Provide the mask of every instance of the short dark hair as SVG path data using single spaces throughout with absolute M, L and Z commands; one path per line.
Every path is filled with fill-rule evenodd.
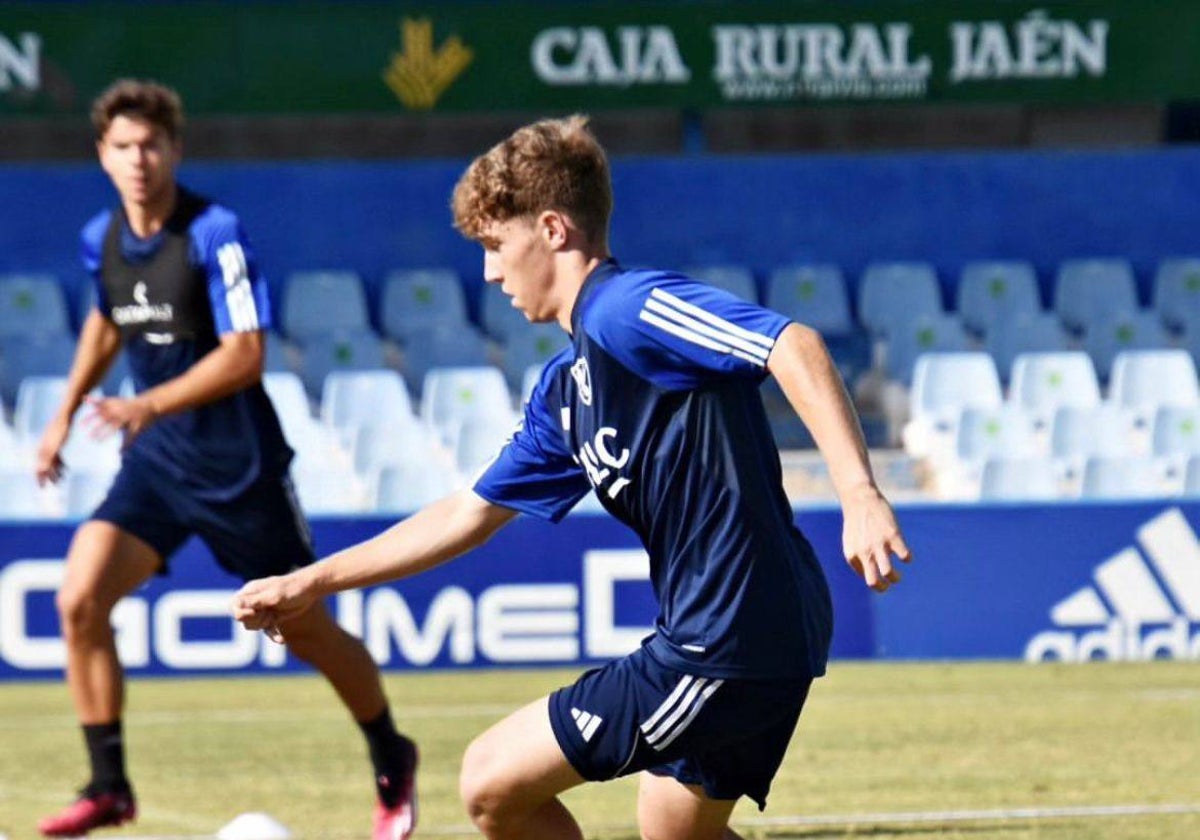
M 91 109 L 91 119 L 98 139 L 102 138 L 115 118 L 122 115 L 137 117 L 163 129 L 171 139 L 180 138 L 183 128 L 184 116 L 181 98 L 175 90 L 155 81 L 124 78 L 114 82 L 95 99 Z

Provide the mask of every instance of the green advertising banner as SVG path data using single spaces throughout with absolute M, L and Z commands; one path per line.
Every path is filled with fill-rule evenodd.
M 1200 4 L 1191 0 L 1105 0 L 1045 3 L 932 0 L 925 2 L 834 3 L 822 2 L 532 4 L 280 3 L 7 3 L 0 6 L 0 116 L 81 113 L 99 90 L 117 76 L 157 77 L 180 88 L 192 113 L 402 112 L 633 107 L 705 108 L 729 105 L 804 105 L 895 102 L 1013 102 L 1100 103 L 1200 98 Z

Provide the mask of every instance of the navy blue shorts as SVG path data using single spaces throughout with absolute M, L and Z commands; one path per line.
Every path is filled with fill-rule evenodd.
M 642 648 L 626 657 L 585 673 L 573 684 L 550 695 L 550 721 L 558 743 L 574 769 L 586 780 L 603 781 L 643 770 L 703 788 L 708 798 L 725 800 L 747 795 L 763 810 L 771 783 L 782 761 L 810 687 L 812 680 L 753 680 L 705 678 L 666 668 Z
M 221 501 L 197 498 L 151 465 L 134 458 L 125 458 L 107 496 L 90 518 L 109 522 L 149 544 L 164 559 L 160 574 L 167 573 L 167 559 L 194 533 L 207 545 L 223 568 L 246 581 L 284 573 L 315 560 L 310 531 L 297 502 L 289 476 L 262 477 L 237 497 Z

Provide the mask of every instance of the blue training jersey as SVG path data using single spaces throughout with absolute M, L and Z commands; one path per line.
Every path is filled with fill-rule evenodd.
M 660 608 L 647 649 L 664 664 L 702 676 L 747 678 L 813 677 L 824 673 L 832 626 L 831 601 L 824 575 L 808 543 L 797 529 L 783 487 L 779 456 L 758 391 L 773 344 L 789 322 L 785 317 L 675 273 L 623 269 L 611 260 L 589 274 L 572 313 L 573 344 L 548 363 L 526 406 L 522 426 L 475 485 L 475 491 L 490 502 L 557 522 L 591 489 L 606 509 L 638 534 L 649 555 L 651 580 Z
M 258 268 L 245 234 L 234 212 L 180 187 L 175 210 L 159 232 L 144 240 L 133 234 L 121 209 L 102 211 L 84 226 L 81 238 L 82 261 L 95 283 L 98 310 L 119 328 L 134 386 L 138 393 L 180 376 L 218 345 L 221 334 L 269 329 L 271 322 L 266 279 Z M 292 456 L 272 406 L 260 383 L 192 410 L 161 417 L 135 439 L 125 456 L 145 459 L 201 498 L 232 499 L 260 477 L 285 472 Z

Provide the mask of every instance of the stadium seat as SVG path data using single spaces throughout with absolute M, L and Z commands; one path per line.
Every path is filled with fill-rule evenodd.
M 1152 458 L 1136 456 L 1092 456 L 1087 459 L 1084 465 L 1080 496 L 1087 499 L 1147 498 L 1165 495 L 1163 479 L 1159 466 Z
M 64 480 L 64 512 L 66 517 L 76 519 L 88 518 L 105 498 L 116 474 L 110 471 L 88 471 L 70 470 Z
M 444 448 L 436 435 L 422 423 L 415 423 L 403 429 L 395 429 L 380 425 L 358 427 L 353 446 L 354 470 L 361 476 L 374 476 L 381 468 L 413 462 L 422 462 L 432 469 L 453 468 L 453 454 Z
M 1056 352 L 1036 352 L 1019 354 L 1013 362 L 1008 400 L 1028 413 L 1039 427 L 1048 425 L 1055 411 L 1061 406 L 1094 407 L 1100 403 L 1101 395 L 1098 377 L 1090 357 L 1082 351 L 1060 351 Z
M 1194 455 L 1187 460 L 1184 476 L 1184 480 L 1182 490 L 1183 494 L 1192 497 L 1200 496 L 1200 456 Z
M 273 330 L 265 330 L 264 334 L 264 372 L 289 372 L 295 369 L 294 357 L 295 352 L 281 336 Z
M 1041 311 L 1036 275 L 1031 264 L 1023 261 L 974 261 L 965 263 L 961 271 L 957 291 L 957 311 L 966 329 L 976 335 L 987 335 L 997 323 L 1022 315 L 1034 315 Z
M 979 497 L 981 501 L 1041 501 L 1055 499 L 1060 495 L 1057 476 L 1051 460 L 1040 457 L 1015 457 L 999 456 L 986 459 L 982 469 Z
M 1200 454 L 1200 406 L 1161 406 L 1154 415 L 1151 434 L 1151 454 L 1165 464 L 1172 475 L 1182 475 L 1188 459 Z
M 517 415 L 511 412 L 507 417 L 501 416 L 476 417 L 466 420 L 460 427 L 455 443 L 455 463 L 461 475 L 468 477 L 474 476 L 479 470 L 494 459 L 512 435 L 516 426 Z
M 526 368 L 522 376 L 522 383 L 520 393 L 520 401 L 522 405 L 528 401 L 541 376 L 544 366 L 542 363 L 536 363 Z
M 1050 425 L 1050 456 L 1062 478 L 1077 496 L 1084 466 L 1089 457 L 1125 457 L 1135 454 L 1138 447 L 1134 416 L 1130 411 L 1110 404 L 1103 403 L 1092 407 L 1063 405 L 1053 413 Z
M 1091 323 L 1120 312 L 1132 312 L 1139 309 L 1133 272 L 1128 259 L 1113 258 L 1109 259 L 1073 259 L 1064 261 L 1058 268 L 1054 293 L 1054 308 L 1067 328 L 1077 333 L 1083 333 Z
M 75 352 L 75 339 L 67 333 L 47 333 L 27 336 L 10 335 L 0 340 L 0 400 L 12 407 L 21 381 L 27 378 L 38 376 L 65 376 L 69 373 Z
M 984 347 L 995 361 L 1003 382 L 1009 382 L 1014 362 L 1018 355 L 1029 352 L 1054 352 L 1065 351 L 1070 348 L 1069 337 L 1056 314 L 1048 312 L 1001 314 L 984 337 Z
M 84 421 L 90 409 L 84 406 L 76 416 L 69 436 L 61 452 L 61 457 L 68 470 L 68 475 L 77 471 L 82 471 L 95 474 L 113 474 L 119 469 L 121 461 L 122 435 L 116 432 L 97 438 L 85 426 Z
M 545 364 L 555 354 L 570 345 L 570 338 L 557 323 L 526 324 L 511 333 L 501 356 L 501 367 L 505 374 L 510 390 L 514 393 L 521 393 L 525 371 L 532 366 Z
M 4 413 L 0 411 L 0 472 L 8 471 L 15 472 L 32 468 L 32 450 L 26 447 L 24 442 L 17 435 L 15 431 L 4 418 Z
M 1007 404 L 990 408 L 968 407 L 963 409 L 958 419 L 953 458 L 933 462 L 938 495 L 944 498 L 973 499 L 979 497 L 983 467 L 986 460 L 996 457 L 1030 457 L 1038 454 L 1034 429 L 1031 420 L 1019 407 Z
M 716 264 L 695 264 L 684 269 L 683 273 L 687 276 L 728 292 L 751 303 L 758 303 L 758 296 L 753 274 L 748 267 L 735 264 L 720 263 Z
M 381 369 L 385 367 L 383 343 L 374 333 L 367 331 L 346 331 L 342 332 L 314 335 L 307 340 L 301 349 L 300 376 L 310 397 L 315 401 L 319 400 L 326 375 L 333 370 L 360 370 Z
M 26 337 L 53 334 L 68 334 L 70 330 L 67 302 L 62 288 L 57 278 L 47 274 L 0 274 L 0 337 L 21 336 Z
M 957 316 L 949 314 L 922 315 L 909 320 L 897 320 L 890 328 L 886 349 L 884 370 L 888 379 L 907 385 L 912 381 L 913 367 L 918 356 L 927 353 L 943 353 L 967 351 L 969 342 Z
M 1128 350 L 1118 353 L 1114 359 L 1109 390 L 1109 400 L 1117 405 L 1149 414 L 1162 405 L 1190 406 L 1200 402 L 1200 391 L 1195 364 L 1188 352 L 1180 349 Z
M 321 469 L 304 465 L 294 465 L 291 473 L 297 496 L 304 513 L 311 515 L 353 514 L 368 512 L 371 507 L 366 487 L 350 467 L 327 466 Z
M 455 445 L 459 429 L 464 422 L 479 417 L 511 417 L 513 412 L 510 396 L 503 374 L 496 367 L 434 367 L 426 375 L 422 391 L 420 417 L 438 432 L 447 445 Z
M 0 519 L 19 520 L 40 520 L 61 518 L 64 512 L 60 488 L 54 484 L 40 487 L 32 471 L 23 470 L 18 472 L 0 472 Z
M 452 467 L 447 469 L 431 469 L 428 465 L 418 462 L 407 462 L 381 469 L 375 481 L 375 509 L 380 512 L 399 514 L 411 513 L 455 491 L 463 481 Z
M 1181 333 L 1200 330 L 1200 257 L 1166 258 L 1158 264 L 1153 285 L 1153 305 L 1162 320 L 1171 330 Z
M 846 281 L 840 268 L 832 264 L 813 264 L 809 265 L 791 265 L 778 268 L 770 274 L 766 292 L 766 306 L 771 309 L 821 332 L 825 336 L 841 336 L 855 332 L 858 328 L 852 317 Z
M 861 278 L 859 290 L 859 321 L 876 337 L 888 337 L 896 326 L 910 323 L 923 316 L 934 317 L 943 314 L 941 293 L 936 274 L 932 266 L 922 262 L 876 262 L 867 266 Z
M 1106 382 L 1111 372 L 1112 363 L 1117 353 L 1134 349 L 1163 349 L 1170 346 L 1169 336 L 1157 313 L 1152 310 L 1144 310 L 1132 313 L 1111 313 L 1100 316 L 1088 325 L 1083 337 L 1083 347 L 1093 360 L 1100 380 Z
M 944 454 L 954 442 L 959 418 L 963 409 L 971 407 L 996 408 L 1002 404 L 1002 392 L 995 364 L 988 354 L 980 352 L 925 353 L 917 358 L 914 368 L 910 405 L 912 418 L 903 431 L 905 449 L 915 457 Z
M 406 269 L 391 271 L 384 280 L 380 309 L 380 323 L 383 334 L 403 345 L 408 344 L 413 334 L 432 327 L 446 327 L 464 329 L 474 329 L 469 325 L 461 279 L 455 271 L 448 269 Z
M 480 318 L 482 326 L 487 335 L 502 345 L 506 341 L 511 331 L 529 323 L 523 313 L 512 306 L 511 298 L 504 294 L 499 283 L 485 283 L 482 288 L 480 302 Z
M 313 337 L 333 332 L 346 331 L 369 331 L 368 310 L 364 287 L 360 276 L 352 271 L 303 271 L 289 274 L 283 292 L 281 327 L 287 338 L 304 344 Z
M 419 397 L 427 374 L 431 369 L 439 367 L 473 367 L 489 365 L 488 351 L 485 340 L 475 330 L 446 326 L 436 326 L 412 334 L 403 354 L 402 369 L 411 393 Z M 512 336 L 518 332 L 531 326 L 522 319 L 521 325 L 513 325 Z
M 28 446 L 36 446 L 45 427 L 54 416 L 62 402 L 66 392 L 67 381 L 65 376 L 31 376 L 22 380 L 15 396 L 13 415 L 13 428 L 18 438 Z
M 291 422 L 302 421 L 309 421 L 313 419 L 308 397 L 304 389 L 303 383 L 298 375 L 289 371 L 268 371 L 263 374 L 262 384 L 272 403 L 278 416 L 285 427 Z
M 417 421 L 408 392 L 400 375 L 391 369 L 378 369 L 361 371 L 343 370 L 331 371 L 325 379 L 321 401 L 321 418 L 329 427 L 341 430 L 367 426 L 399 430 L 412 425 Z

